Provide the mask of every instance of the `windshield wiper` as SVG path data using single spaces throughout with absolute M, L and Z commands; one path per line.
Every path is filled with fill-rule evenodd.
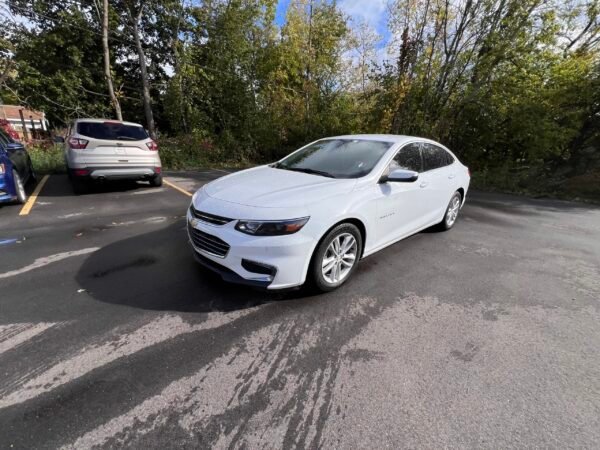
M 116 136 L 115 140 L 125 140 L 130 141 L 139 140 L 137 139 L 132 137 L 126 136 Z
M 336 178 L 335 176 L 327 172 L 314 169 L 306 168 L 289 167 L 285 167 L 281 165 L 279 165 L 275 167 L 277 168 L 304 173 L 318 175 L 331 178 Z

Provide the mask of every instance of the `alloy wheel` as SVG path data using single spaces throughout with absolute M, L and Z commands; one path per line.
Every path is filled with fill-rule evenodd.
M 453 226 L 455 222 L 459 212 L 460 208 L 460 195 L 456 194 L 452 199 L 448 208 L 446 215 L 446 224 L 448 228 Z
M 349 274 L 357 260 L 357 256 L 358 246 L 356 240 L 352 234 L 348 233 L 341 233 L 332 240 L 324 254 L 321 267 L 323 277 L 328 283 L 337 284 L 343 281 Z

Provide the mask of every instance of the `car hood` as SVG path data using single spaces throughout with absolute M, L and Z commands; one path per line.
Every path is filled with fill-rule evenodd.
M 232 174 L 209 183 L 205 188 L 206 194 L 212 198 L 248 206 L 280 208 L 284 207 L 303 206 L 337 195 L 350 192 L 356 183 L 354 179 L 337 179 L 274 168 L 267 166 L 261 166 Z

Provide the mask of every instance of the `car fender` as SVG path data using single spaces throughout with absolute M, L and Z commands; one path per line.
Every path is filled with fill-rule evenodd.
M 363 254 L 366 246 L 366 240 L 371 242 L 371 238 L 375 232 L 365 213 L 369 207 L 374 207 L 374 202 L 369 202 L 371 196 L 366 192 L 362 193 L 358 193 L 359 198 L 355 198 L 357 191 L 327 199 L 326 205 L 320 205 L 310 208 L 318 213 L 311 216 L 309 232 L 314 238 L 313 244 L 310 249 L 309 256 L 305 262 L 303 269 L 303 280 L 305 280 L 314 254 L 319 244 L 329 231 L 339 224 L 351 220 L 357 220 L 361 222 L 365 229 L 366 238 L 363 244 Z M 355 200 L 349 201 L 349 195 Z

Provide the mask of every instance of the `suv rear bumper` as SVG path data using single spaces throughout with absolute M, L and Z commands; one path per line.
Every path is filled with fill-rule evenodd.
M 119 179 L 147 180 L 161 174 L 161 167 L 89 167 L 89 166 L 83 169 L 70 169 L 70 173 L 73 178 L 83 179 L 98 180 L 96 181 Z

